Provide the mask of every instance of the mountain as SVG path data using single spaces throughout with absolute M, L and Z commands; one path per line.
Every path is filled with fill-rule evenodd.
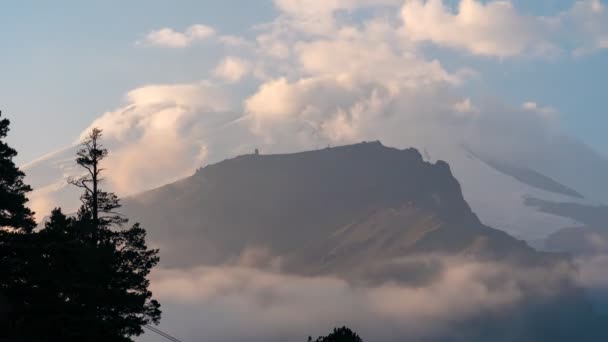
M 386 147 L 377 141 L 301 153 L 275 155 L 244 155 L 200 169 L 191 177 L 127 199 L 124 203 L 124 211 L 133 219 L 139 221 L 149 230 L 151 239 L 161 247 L 161 260 L 165 265 L 185 267 L 201 264 L 221 264 L 237 258 L 253 248 L 281 257 L 285 269 L 308 274 L 359 272 L 370 264 L 421 253 L 430 254 L 468 255 L 484 259 L 539 260 L 544 256 L 506 233 L 483 225 L 464 199 L 458 182 L 446 162 L 427 163 L 416 149 L 402 150 Z
M 581 221 L 569 216 L 543 210 L 528 203 L 525 198 L 533 198 L 556 203 L 572 203 L 588 206 L 608 203 L 608 190 L 604 191 L 604 171 L 608 169 L 608 161 L 581 143 L 565 138 L 556 140 L 550 149 L 529 148 L 512 151 L 488 142 L 489 147 L 484 149 L 477 145 L 467 145 L 460 143 L 441 142 L 434 139 L 424 142 L 412 142 L 422 153 L 424 160 L 431 162 L 445 160 L 462 187 L 462 195 L 484 224 L 499 229 L 527 242 L 537 248 L 545 248 L 548 237 L 564 228 L 580 226 Z M 76 210 L 79 203 L 79 189 L 67 185 L 66 178 L 70 176 L 78 176 L 79 169 L 75 167 L 74 158 L 76 146 L 70 146 L 23 166 L 28 182 L 35 190 L 30 197 L 32 206 L 38 214 L 38 219 L 42 220 L 57 205 L 68 211 Z M 154 176 L 144 175 L 133 178 L 139 174 L 122 175 L 123 164 L 112 162 L 108 167 L 106 188 L 118 192 L 121 197 L 136 194 L 191 175 L 199 164 L 199 157 L 193 156 L 189 167 L 175 171 L 175 167 L 166 165 L 159 160 L 148 160 L 146 170 Z M 228 148 L 224 145 L 207 146 L 208 155 L 205 160 L 212 164 L 246 150 L 254 151 L 253 147 Z M 288 153 L 294 151 L 294 147 L 282 147 L 278 144 L 260 142 L 259 148 L 266 153 Z M 108 146 L 112 152 L 120 146 L 119 142 L 109 141 Z M 392 139 L 389 146 L 403 148 L 399 141 Z
M 480 291 L 506 286 L 520 289 L 520 297 L 510 305 L 501 306 L 496 310 L 482 309 L 456 326 L 459 336 L 441 337 L 441 341 L 599 341 L 604 339 L 601 319 L 595 315 L 584 294 L 567 276 L 569 259 L 561 255 L 535 251 L 524 242 L 483 224 L 470 208 L 463 196 L 460 186 L 446 161 L 426 162 L 417 150 L 388 148 L 377 142 L 359 144 L 291 154 L 265 155 L 254 154 L 244 155 L 202 168 L 191 177 L 127 199 L 124 208 L 128 216 L 142 223 L 148 230 L 150 239 L 161 249 L 161 267 L 189 269 L 205 266 L 243 265 L 263 268 L 268 267 L 290 274 L 317 277 L 322 276 L 339 277 L 356 286 L 373 286 L 407 285 L 409 289 L 425 288 L 444 276 L 443 269 L 450 266 L 436 260 L 445 259 L 490 265 L 489 274 L 478 274 Z M 537 272 L 548 275 L 549 279 L 535 281 Z
M 576 226 L 568 227 L 562 229 L 548 236 L 545 242 L 545 249 L 557 251 L 565 251 L 575 255 L 599 255 L 608 253 L 608 206 L 602 205 L 587 205 L 578 203 L 564 202 L 554 202 L 533 198 L 526 198 L 526 204 L 538 208 L 540 211 L 569 218 L 576 221 Z

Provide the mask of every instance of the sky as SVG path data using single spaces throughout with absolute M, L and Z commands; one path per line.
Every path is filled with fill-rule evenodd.
M 227 32 L 246 33 L 255 24 L 272 18 L 274 11 L 271 1 L 153 1 L 96 1 L 84 3 L 79 1 L 64 1 L 51 3 L 36 1 L 21 1 L 4 6 L 0 14 L 1 25 L 0 38 L 5 47 L 0 57 L 0 107 L 13 123 L 11 140 L 20 153 L 19 161 L 24 163 L 73 142 L 93 119 L 123 103 L 124 95 L 128 90 L 150 83 L 173 83 L 193 81 L 204 77 L 216 61 L 220 52 L 204 47 L 187 50 L 146 49 L 136 46 L 135 42 L 154 29 L 167 26 L 181 29 L 202 22 Z
M 121 107 L 128 91 L 149 84 L 186 83 L 208 78 L 215 66 L 225 54 L 223 47 L 200 40 L 183 47 L 168 47 L 161 44 L 145 43 L 145 36 L 164 27 L 181 33 L 192 25 L 206 25 L 223 34 L 253 39 L 260 33 L 259 26 L 274 20 L 292 6 L 302 6 L 302 1 L 263 0 L 255 1 L 154 1 L 100 1 L 94 2 L 62 1 L 50 3 L 35 1 L 20 1 L 4 6 L 0 16 L 1 25 L 0 38 L 4 45 L 0 60 L 0 106 L 13 123 L 10 140 L 20 153 L 18 162 L 25 163 L 75 141 L 82 130 L 103 113 Z M 527 40 L 516 35 L 540 35 L 524 43 L 521 51 L 474 51 L 467 39 L 444 39 L 439 36 L 449 31 L 438 32 L 434 37 L 415 37 L 417 47 L 427 59 L 437 58 L 447 70 L 463 67 L 474 69 L 478 76 L 463 86 L 463 92 L 474 98 L 496 98 L 514 105 L 526 102 L 534 102 L 541 106 L 553 108 L 559 115 L 562 127 L 569 133 L 590 145 L 604 155 L 608 154 L 608 139 L 605 134 L 607 119 L 604 93 L 608 85 L 608 50 L 599 46 L 607 46 L 606 3 L 596 0 L 587 0 L 579 4 L 597 9 L 595 24 L 584 24 L 581 18 L 576 25 L 588 27 L 574 33 L 574 21 L 563 20 L 562 29 L 548 34 L 532 24 L 521 32 L 508 32 L 509 24 L 516 28 L 518 19 L 536 17 L 554 18 L 574 8 L 574 1 L 564 0 L 527 1 L 519 0 L 510 2 L 516 13 L 511 22 L 500 22 L 503 27 L 489 28 L 470 26 L 460 33 L 462 37 L 469 35 L 469 39 L 482 39 L 483 34 L 468 31 L 482 30 L 507 44 L 509 40 Z M 342 6 L 343 17 L 368 18 L 375 12 L 387 18 L 391 12 L 378 8 L 386 4 L 398 9 L 404 1 L 344 1 L 328 1 L 328 3 L 359 3 L 356 7 Z M 452 14 L 457 13 L 458 1 L 445 0 L 444 5 Z M 531 51 L 548 42 L 555 45 L 552 52 Z M 255 81 L 235 88 L 254 87 Z M 510 15 L 511 10 L 501 9 Z

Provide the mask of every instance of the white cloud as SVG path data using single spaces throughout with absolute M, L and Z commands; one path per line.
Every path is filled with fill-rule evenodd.
M 460 0 L 456 14 L 452 12 L 443 0 L 407 0 L 401 11 L 406 35 L 416 41 L 428 41 L 454 48 L 465 50 L 474 54 L 504 57 L 511 57 L 526 53 L 538 54 L 548 50 L 556 50 L 552 44 L 544 40 L 551 28 L 550 23 L 542 19 L 520 14 L 510 1 L 492 1 L 485 3 L 475 0 Z
M 400 19 L 405 37 L 401 37 L 404 42 L 432 42 L 439 45 L 465 51 L 477 55 L 505 58 L 520 56 L 555 57 L 565 50 L 570 51 L 576 56 L 608 48 L 608 10 L 600 0 L 580 0 L 573 3 L 572 7 L 563 12 L 545 16 L 536 16 L 523 13 L 509 0 L 493 0 L 485 2 L 478 0 L 458 0 L 455 11 L 446 0 L 404 0 L 332 0 L 328 1 L 308 0 L 273 0 L 280 13 L 279 17 L 271 23 L 257 26 L 267 31 L 257 37 L 257 42 L 267 54 L 282 58 L 289 57 L 291 47 L 289 41 L 302 34 L 320 37 L 333 37 L 346 27 L 355 27 L 359 25 L 352 17 L 338 15 L 345 11 L 350 13 L 364 9 L 390 9 L 396 11 L 401 4 Z M 212 27 L 198 24 L 190 27 L 182 33 L 171 28 L 163 28 L 149 32 L 140 44 L 176 48 L 188 47 L 197 41 L 208 39 L 218 34 Z M 220 35 L 217 39 L 227 47 L 252 47 L 252 43 L 236 35 Z M 391 16 L 378 16 L 388 24 L 391 20 Z
M 401 0 L 274 0 L 275 5 L 283 12 L 295 15 L 310 14 L 331 13 L 340 10 L 352 10 L 365 7 L 376 7 L 400 4 Z
M 273 0 L 276 6 L 287 20 L 286 24 L 300 31 L 311 34 L 324 35 L 334 33 L 337 25 L 334 14 L 338 11 L 351 11 L 368 7 L 378 7 L 395 5 L 399 4 L 402 0 L 306 0 Z
M 575 35 L 571 39 L 578 41 L 573 52 L 574 55 L 581 55 L 602 49 L 608 49 L 608 8 L 598 0 L 583 0 L 575 3 L 571 10 L 563 14 L 561 19 L 567 28 L 571 28 L 574 30 L 566 30 L 564 34 L 570 36 Z
M 608 47 L 608 12 L 600 0 L 584 0 L 576 1 L 571 8 L 563 12 L 547 16 L 534 16 L 521 13 L 511 1 L 499 1 L 495 0 L 484 2 L 477 0 L 459 0 L 456 11 L 452 11 L 445 0 L 406 0 L 401 12 L 404 23 L 404 30 L 408 37 L 416 41 L 429 41 L 438 45 L 466 51 L 472 54 L 504 58 L 520 56 L 532 56 L 553 57 L 560 54 L 562 50 L 572 49 L 573 54 L 579 55 Z
M 247 40 L 245 38 L 234 35 L 221 35 L 219 38 L 220 42 L 229 47 L 250 47 L 251 43 Z
M 539 114 L 540 115 L 549 120 L 554 119 L 556 119 L 558 114 L 557 110 L 551 107 L 549 107 L 539 106 L 536 102 L 528 101 L 529 102 L 525 102 L 521 105 L 523 110 Z
M 466 114 L 477 113 L 479 112 L 478 108 L 475 107 L 470 98 L 466 98 L 461 101 L 454 104 L 453 108 L 456 112 Z
M 195 42 L 207 39 L 215 35 L 215 30 L 209 26 L 197 24 L 189 27 L 185 32 L 179 32 L 169 28 L 164 28 L 152 31 L 147 34 L 142 44 L 151 46 L 155 46 L 173 48 L 184 48 L 189 46 Z
M 229 97 L 223 89 L 204 81 L 195 84 L 161 85 L 146 86 L 129 92 L 126 105 L 114 111 L 106 113 L 92 123 L 90 127 L 83 132 L 83 136 L 93 127 L 103 129 L 108 146 L 113 148 L 105 167 L 112 172 L 108 174 L 108 179 L 114 189 L 124 194 L 145 190 L 153 184 L 157 186 L 190 173 L 204 162 L 207 153 L 205 143 L 200 140 L 211 122 L 225 116 L 226 122 L 232 119 L 227 113 L 231 107 Z
M 214 75 L 219 78 L 228 82 L 234 83 L 239 81 L 249 73 L 251 69 L 250 63 L 238 57 L 228 56 L 223 59 L 214 70 Z
M 419 95 L 423 98 L 443 87 L 458 86 L 469 78 L 467 69 L 449 72 L 436 60 L 428 60 L 418 54 L 414 46 L 403 41 L 397 30 L 398 25 L 375 17 L 358 26 L 346 25 L 339 27 L 334 35 L 321 37 L 314 33 L 299 33 L 294 37 L 291 33 L 300 29 L 269 27 L 270 33 L 262 32 L 263 46 L 284 46 L 285 54 L 274 54 L 269 58 L 262 52 L 260 59 L 277 58 L 281 59 L 266 75 L 278 74 L 278 77 L 267 77 L 256 92 L 245 99 L 245 110 L 253 131 L 268 143 L 282 141 L 292 136 L 295 146 L 314 146 L 318 144 L 355 142 L 369 134 L 370 126 L 384 126 L 392 116 L 407 115 L 405 110 L 401 114 L 393 113 L 402 105 L 410 111 L 426 111 L 416 107 L 421 103 L 414 98 Z M 275 67 L 279 63 L 286 71 Z
M 317 40 L 301 42 L 295 45 L 295 52 L 302 69 L 308 74 L 319 75 L 343 75 L 361 81 L 375 81 L 386 84 L 393 83 L 397 86 L 409 85 L 414 87 L 419 85 L 442 82 L 458 83 L 462 81 L 457 75 L 453 75 L 446 71 L 437 60 L 428 61 L 415 54 L 409 46 L 401 46 L 396 42 L 396 38 L 388 31 L 390 27 L 369 27 L 366 31 L 350 30 L 333 39 Z
M 397 262 L 437 264 L 438 274 L 423 284 L 412 284 L 391 282 L 366 286 L 356 286 L 340 278 L 329 276 L 305 277 L 239 266 L 208 267 L 180 270 L 163 269 L 155 271 L 152 276 L 152 289 L 163 305 L 164 318 L 161 329 L 178 334 L 182 340 L 249 341 L 300 340 L 309 335 L 324 335 L 334 326 L 348 325 L 362 335 L 366 340 L 389 341 L 397 337 L 414 340 L 440 340 L 447 337 L 460 324 L 482 317 L 489 320 L 492 315 L 502 314 L 525 303 L 528 295 L 551 297 L 570 276 L 567 268 L 535 268 L 523 269 L 495 263 L 481 263 L 463 259 L 424 256 L 408 258 Z
M 106 188 L 123 196 L 144 191 L 171 182 L 189 175 L 206 162 L 210 156 L 218 160 L 218 155 L 230 155 L 238 153 L 238 143 L 232 140 L 229 147 L 224 147 L 222 130 L 237 118 L 228 91 L 207 81 L 190 84 L 150 85 L 132 90 L 127 94 L 124 106 L 103 114 L 81 133 L 81 139 L 94 127 L 104 130 L 103 143 L 110 151 L 108 158 L 104 161 Z M 74 162 L 76 148 L 73 146 L 27 166 L 28 178 L 41 180 L 32 182 L 36 189 L 31 195 L 31 205 L 35 207 L 39 219 L 49 214 L 53 206 L 62 206 L 68 212 L 75 210 L 79 204 L 79 189 L 67 185 L 65 180 L 69 177 L 78 175 L 81 171 Z M 247 132 L 234 133 L 245 139 Z M 216 147 L 210 151 L 209 144 Z

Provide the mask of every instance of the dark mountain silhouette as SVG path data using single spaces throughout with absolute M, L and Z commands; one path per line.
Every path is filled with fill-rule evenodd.
M 182 266 L 223 263 L 238 257 L 249 248 L 262 248 L 272 255 L 281 256 L 287 270 L 308 274 L 361 272 L 362 265 L 413 254 L 430 253 L 473 256 L 488 259 L 537 261 L 552 256 L 534 251 L 523 242 L 482 224 L 463 198 L 459 184 L 446 162 L 427 163 L 416 149 L 401 150 L 385 147 L 379 141 L 307 152 L 281 155 L 244 155 L 203 168 L 191 177 L 129 199 L 124 203 L 127 213 L 149 227 L 151 239 L 160 243 L 162 261 L 165 265 Z

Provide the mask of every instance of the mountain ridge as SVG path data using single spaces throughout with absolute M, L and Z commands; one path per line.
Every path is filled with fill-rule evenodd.
M 388 259 L 419 253 L 442 253 L 464 255 L 493 259 L 543 259 L 547 257 L 506 233 L 483 225 L 464 199 L 460 186 L 446 161 L 426 162 L 418 150 L 412 148 L 401 150 L 384 146 L 376 141 L 297 153 L 267 155 L 255 154 L 243 155 L 204 167 L 188 178 L 129 198 L 125 201 L 125 212 L 149 228 L 151 237 L 167 250 L 161 257 L 167 264 L 186 265 L 192 262 L 176 256 L 174 252 L 188 250 L 197 262 L 217 264 L 236 258 L 249 247 L 264 248 L 285 259 L 285 267 L 291 271 L 309 273 L 350 273 L 365 260 Z M 160 231 L 161 227 L 169 227 L 167 231 Z

